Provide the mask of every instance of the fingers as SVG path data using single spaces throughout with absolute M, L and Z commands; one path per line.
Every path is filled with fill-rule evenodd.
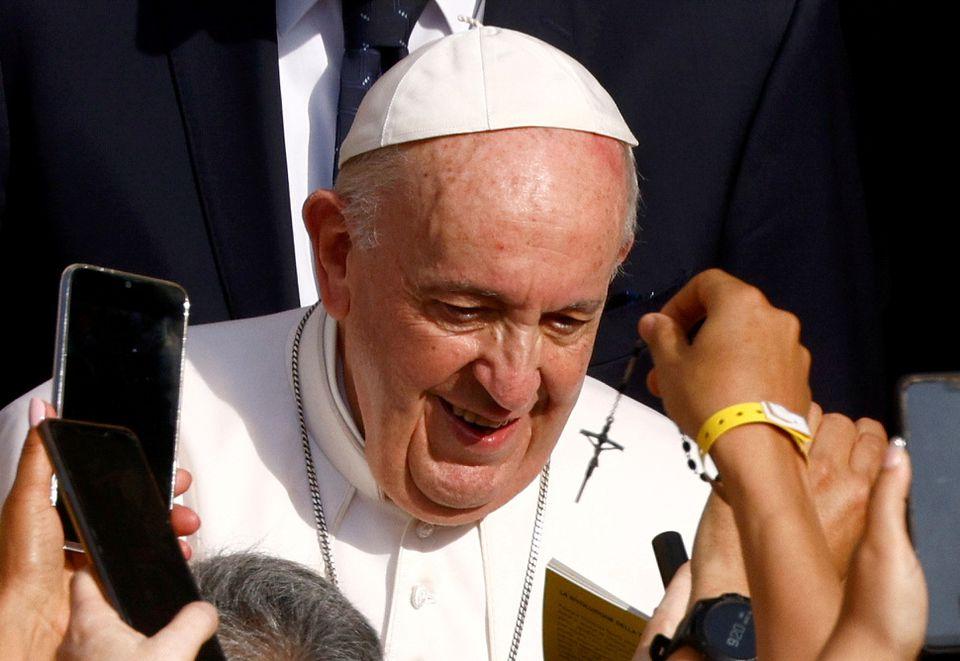
M 852 471 L 865 477 L 868 482 L 872 484 L 880 471 L 888 448 L 887 434 L 882 425 L 874 420 L 863 418 L 855 423 L 858 435 L 851 451 L 849 462 Z
M 4 507 L 4 511 L 8 510 L 7 503 L 11 508 L 16 505 L 29 507 L 32 512 L 35 508 L 50 507 L 50 483 L 54 471 L 43 445 L 40 434 L 35 427 L 47 417 L 55 417 L 55 412 L 52 406 L 38 398 L 31 398 L 29 406 L 30 430 L 24 443 L 10 495 Z
M 650 313 L 640 319 L 638 330 L 643 340 L 648 344 L 655 365 L 665 365 L 674 362 L 688 344 L 684 330 L 674 319 L 664 314 Z
M 174 495 L 177 496 L 181 495 L 188 490 L 192 483 L 192 476 L 190 472 L 185 469 L 178 468 L 176 472 L 174 488 Z
M 175 503 L 171 511 L 171 525 L 175 534 L 179 537 L 187 536 L 196 533 L 199 529 L 201 524 L 199 516 L 190 508 Z M 192 549 L 188 542 L 181 539 L 179 541 L 180 547 L 185 559 L 188 560 L 192 557 Z
M 16 536 L 22 537 L 26 531 L 33 530 L 31 522 L 39 519 L 51 506 L 50 496 L 53 468 L 45 449 L 39 432 L 34 423 L 29 431 L 22 448 L 17 470 L 10 493 L 3 505 L 3 517 L 6 529 L 17 530 Z M 43 401 L 34 398 L 31 402 L 30 413 L 31 421 L 41 422 L 47 413 Z
M 174 504 L 170 514 L 171 524 L 174 531 L 177 536 L 186 536 L 194 534 L 199 529 L 201 524 L 199 516 L 191 509 L 182 505 Z
M 909 455 L 900 439 L 896 439 L 889 446 L 885 454 L 882 468 L 874 486 L 870 502 L 868 507 L 866 537 L 882 546 L 888 546 L 894 542 L 910 544 L 906 526 L 906 511 L 912 471 Z
M 846 575 L 851 555 L 863 534 L 866 521 L 870 492 L 886 451 L 886 434 L 882 426 L 874 420 L 862 419 L 855 423 L 848 418 L 838 414 L 824 414 L 821 419 L 810 454 L 808 477 L 812 494 L 827 540 L 835 567 L 841 576 Z
M 661 397 L 656 368 L 652 368 L 648 373 L 646 379 L 646 384 L 650 393 L 657 397 Z
M 811 402 L 807 415 L 807 419 L 812 435 L 815 437 L 822 421 L 823 415 L 822 407 L 815 402 Z
M 718 269 L 709 269 L 695 276 L 661 309 L 661 313 L 672 318 L 685 331 L 689 331 L 694 325 L 705 317 L 708 309 L 715 305 L 717 301 L 727 298 L 733 290 L 739 289 L 757 291 L 748 287 L 740 280 Z
M 676 572 L 668 585 L 664 596 L 644 630 L 640 642 L 640 649 L 646 651 L 649 647 L 656 634 L 662 634 L 668 637 L 672 637 L 686 612 L 689 601 L 692 581 L 691 574 L 690 562 L 685 562 Z
M 23 446 L 16 474 L 9 498 L 22 502 L 29 502 L 32 506 L 50 506 L 50 483 L 54 472 L 41 439 L 40 433 L 35 427 L 29 431 Z
M 887 444 L 887 435 L 882 425 L 873 419 L 863 418 L 855 423 L 845 416 L 836 413 L 822 414 L 818 407 L 812 405 L 808 417 L 816 440 L 811 449 L 811 459 L 825 463 L 831 467 L 837 468 L 847 465 L 854 472 L 865 477 L 871 484 L 879 471 Z
M 852 420 L 840 414 L 834 413 L 828 413 L 821 416 L 814 442 L 811 448 L 811 461 L 815 459 L 833 467 L 847 465 L 851 448 L 857 437 L 857 430 Z
M 216 609 L 210 604 L 205 602 L 193 602 L 182 608 L 172 621 L 150 639 L 149 644 L 151 658 L 165 659 L 188 658 L 195 658 L 202 644 L 214 634 L 218 625 L 218 617 Z

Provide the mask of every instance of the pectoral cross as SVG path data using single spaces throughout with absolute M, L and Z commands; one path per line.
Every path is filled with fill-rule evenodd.
M 609 438 L 608 434 L 614 420 L 616 409 L 631 378 L 639 357 L 648 347 L 641 339 L 635 345 L 620 382 L 617 387 L 617 394 L 609 414 L 601 431 L 597 433 L 583 429 L 579 432 L 586 437 L 594 448 L 593 456 L 588 464 L 583 481 L 574 502 L 579 502 L 587 482 L 599 464 L 599 456 L 601 452 L 612 449 L 623 450 L 623 446 Z
M 608 433 L 614 417 L 612 415 L 607 418 L 605 425 L 600 433 L 593 432 L 583 429 L 579 431 L 590 441 L 594 448 L 593 456 L 588 464 L 584 478 L 575 500 L 575 502 L 579 502 L 587 482 L 599 463 L 599 456 L 602 451 L 614 449 L 623 451 L 623 446 L 608 438 Z

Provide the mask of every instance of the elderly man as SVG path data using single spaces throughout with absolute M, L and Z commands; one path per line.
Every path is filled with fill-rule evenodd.
M 639 608 L 651 611 L 662 591 L 648 540 L 663 529 L 678 529 L 691 539 L 706 489 L 686 468 L 676 428 L 667 419 L 629 400 L 621 401 L 610 433 L 626 450 L 602 462 L 578 505 L 573 503 L 592 449 L 580 430 L 599 431 L 616 398 L 614 391 L 584 376 L 610 278 L 631 246 L 636 185 L 629 146 L 635 142 L 614 104 L 585 69 L 559 51 L 520 33 L 486 27 L 441 40 L 394 67 L 367 95 L 341 153 L 342 173 L 336 190 L 315 192 L 305 206 L 324 307 L 195 329 L 189 340 L 179 457 L 197 480 L 186 501 L 205 521 L 193 544 L 198 551 L 254 548 L 324 570 L 381 633 L 386 658 L 539 658 L 544 564 L 553 556 Z M 12 467 L 24 429 L 25 402 L 15 402 L 2 416 L 5 464 Z

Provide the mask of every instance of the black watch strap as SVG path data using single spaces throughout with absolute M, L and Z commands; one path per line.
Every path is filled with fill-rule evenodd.
M 673 640 L 658 634 L 651 644 L 650 653 L 652 660 L 666 659 L 676 650 L 688 646 L 698 651 L 711 661 L 750 661 L 755 659 L 755 636 L 752 611 L 749 598 L 732 592 L 715 598 L 699 601 L 678 627 Z

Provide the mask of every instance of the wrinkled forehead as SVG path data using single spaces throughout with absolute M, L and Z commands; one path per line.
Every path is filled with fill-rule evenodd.
M 383 230 L 415 251 L 436 258 L 439 253 L 448 253 L 446 244 L 469 239 L 476 246 L 494 246 L 505 236 L 510 236 L 511 251 L 565 251 L 570 240 L 582 242 L 581 251 L 593 263 L 614 267 L 626 208 L 627 165 L 622 144 L 613 139 L 579 131 L 543 128 L 524 128 L 432 139 L 405 146 L 402 208 L 394 211 Z
M 626 162 L 622 143 L 607 137 L 579 131 L 536 127 L 504 130 L 431 139 L 405 146 L 406 188 L 416 209 L 410 209 L 421 214 L 437 203 L 474 206 L 480 202 L 499 207 L 507 203 L 517 206 L 520 212 L 524 205 L 549 203 L 608 208 L 611 214 L 622 217 L 626 196 Z

